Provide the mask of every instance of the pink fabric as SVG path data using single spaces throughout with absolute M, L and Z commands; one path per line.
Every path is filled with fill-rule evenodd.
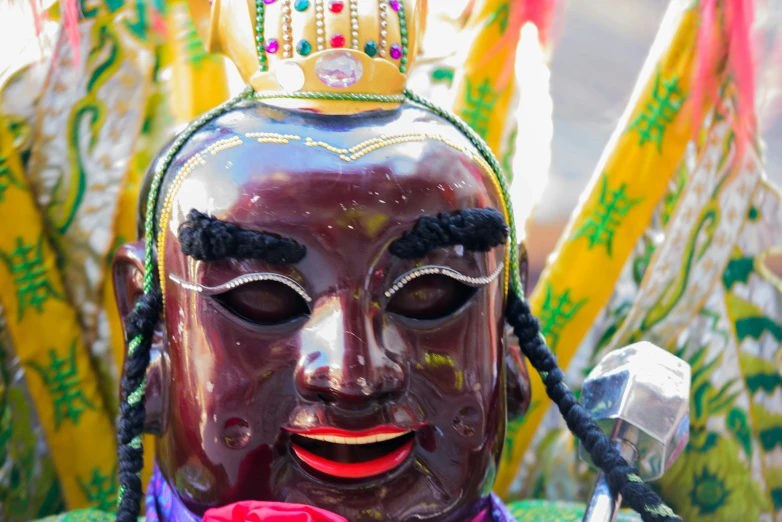
M 478 515 L 467 522 L 493 522 L 492 516 L 490 507 L 482 510 Z
M 207 510 L 204 515 L 203 522 L 348 522 L 347 519 L 322 509 L 304 505 L 273 502 L 247 501 L 235 503 L 224 507 Z
M 729 74 L 731 74 L 738 91 L 738 100 L 734 122 L 739 160 L 745 147 L 749 145 L 756 131 L 755 92 L 755 45 L 752 27 L 754 20 L 754 0 L 726 0 L 722 2 L 715 0 L 701 0 L 699 6 L 701 13 L 693 87 L 691 99 L 694 121 L 693 134 L 697 135 L 701 128 L 702 102 L 717 96 L 719 87 L 718 64 L 727 52 Z M 719 12 L 722 12 L 724 23 L 720 23 Z

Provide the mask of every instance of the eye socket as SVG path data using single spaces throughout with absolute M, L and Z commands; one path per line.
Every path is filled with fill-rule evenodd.
M 437 274 L 432 274 L 415 278 L 406 284 L 394 294 L 386 307 L 386 311 L 408 318 L 422 320 L 431 320 L 444 318 L 452 314 L 462 307 L 477 292 L 477 288 L 470 287 L 448 276 Z
M 277 281 L 257 281 L 240 285 L 235 288 L 223 293 L 212 296 L 215 300 L 230 312 L 243 319 L 256 324 L 269 326 L 283 324 L 308 315 L 310 311 L 305 300 L 290 287 Z

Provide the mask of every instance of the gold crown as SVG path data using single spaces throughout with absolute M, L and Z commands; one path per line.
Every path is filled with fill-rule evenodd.
M 426 14 L 426 0 L 211 0 L 189 0 L 192 16 L 208 51 L 224 53 L 234 62 L 243 78 L 258 92 L 303 93 L 344 93 L 394 97 L 403 93 L 408 75 L 417 53 Z M 296 99 L 294 105 L 323 107 L 322 100 Z M 346 107 L 343 112 L 353 112 Z

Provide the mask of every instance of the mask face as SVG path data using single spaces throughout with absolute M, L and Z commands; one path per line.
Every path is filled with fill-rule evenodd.
M 413 108 L 341 117 L 286 111 L 249 104 L 210 123 L 194 136 L 172 164 L 155 210 L 162 232 L 158 246 L 165 295 L 164 344 L 170 360 L 166 429 L 158 442 L 157 463 L 176 493 L 198 515 L 208 508 L 251 499 L 311 504 L 356 520 L 462 519 L 491 489 L 502 445 L 506 420 L 503 347 L 505 263 L 504 245 L 482 254 L 459 247 L 437 248 L 418 260 L 401 259 L 389 253 L 389 245 L 413 228 L 421 217 L 473 208 L 504 208 L 488 170 L 454 127 L 429 113 Z M 197 261 L 183 254 L 176 231 L 192 208 L 248 230 L 291 239 L 307 248 L 304 259 L 292 265 L 274 265 L 257 259 Z

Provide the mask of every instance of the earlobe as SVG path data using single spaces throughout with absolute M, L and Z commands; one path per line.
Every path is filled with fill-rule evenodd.
M 161 328 L 156 328 L 150 352 L 150 362 L 146 372 L 147 384 L 145 395 L 145 418 L 144 431 L 156 435 L 162 434 L 165 430 L 168 383 L 167 375 L 168 357 L 165 349 L 164 336 Z M 113 276 L 115 296 L 123 327 L 128 316 L 143 293 L 144 259 L 145 249 L 143 240 L 123 245 L 116 253 L 113 262 Z M 127 339 L 126 341 L 126 357 L 127 355 Z
M 517 420 L 527 413 L 531 400 L 531 387 L 525 359 L 521 352 L 518 339 L 513 332 L 510 326 L 506 324 L 505 333 L 505 349 L 506 383 L 508 418 L 509 422 Z

